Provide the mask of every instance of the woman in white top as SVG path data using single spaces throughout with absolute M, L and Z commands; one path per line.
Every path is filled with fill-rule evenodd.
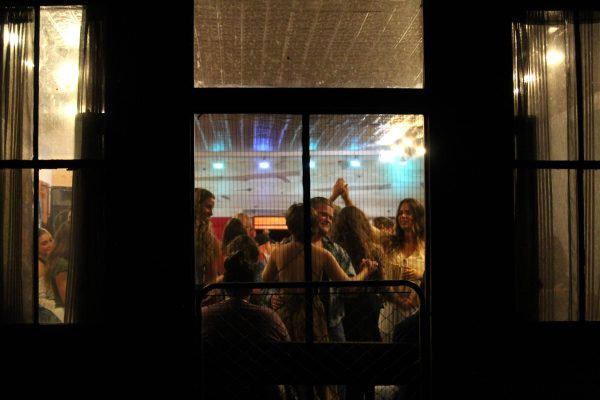
M 408 280 L 420 285 L 424 274 L 425 266 L 425 211 L 423 205 L 415 199 L 407 198 L 401 201 L 397 210 L 394 234 L 383 241 L 387 257 L 386 279 L 395 280 Z M 379 317 L 379 328 L 384 342 L 393 342 L 394 327 L 409 316 L 417 312 L 419 308 L 418 299 L 415 292 L 407 287 L 392 287 Z

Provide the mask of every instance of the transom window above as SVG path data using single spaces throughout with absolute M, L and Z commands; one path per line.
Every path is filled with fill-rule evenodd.
M 194 53 L 195 87 L 218 87 L 357 88 L 423 88 L 423 21 L 421 0 L 392 1 L 388 0 L 367 2 L 359 1 L 333 2 L 329 1 L 249 0 L 220 1 L 216 0 L 195 0 Z

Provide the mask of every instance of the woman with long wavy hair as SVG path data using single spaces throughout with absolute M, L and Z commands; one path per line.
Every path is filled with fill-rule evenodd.
M 196 284 L 201 285 L 205 285 L 216 281 L 220 263 L 222 259 L 221 254 L 221 247 L 218 239 L 214 236 L 210 219 L 214 215 L 212 211 L 215 205 L 215 197 L 213 193 L 203 188 L 195 188 L 194 193 L 195 241 L 195 268 Z
M 374 230 L 364 212 L 355 206 L 345 206 L 336 217 L 332 232 L 332 240 L 346 250 L 359 275 L 363 267 L 359 265 L 361 259 L 375 259 L 381 267 L 368 279 L 373 280 L 383 280 L 385 269 L 383 250 L 380 245 Z M 378 326 L 379 314 L 382 306 L 382 302 L 376 288 L 368 288 L 353 295 L 348 295 L 344 300 L 346 314 L 343 321 L 345 336 L 347 341 L 357 341 L 380 342 L 381 338 Z M 373 385 L 355 384 L 346 386 L 346 399 L 370 399 L 375 397 L 375 389 Z
M 56 304 L 54 291 L 49 274 L 49 258 L 54 248 L 54 238 L 48 230 L 40 227 L 38 230 L 38 275 L 39 279 L 38 284 L 39 322 L 44 324 L 59 323 L 63 322 L 64 318 L 64 307 L 57 307 Z
M 383 250 L 379 244 L 374 231 L 368 219 L 362 210 L 354 206 L 346 206 L 337 215 L 332 233 L 333 241 L 343 247 L 349 255 L 357 273 L 361 273 L 360 260 L 365 259 L 374 259 L 380 266 L 376 273 L 370 276 L 369 280 L 382 280 L 385 267 L 383 260 Z M 375 290 L 369 289 L 367 293 L 360 293 L 350 297 L 345 300 L 346 315 L 344 319 L 344 329 L 347 341 L 382 341 L 377 324 L 382 303 Z
M 408 280 L 420 285 L 424 274 L 425 266 L 425 209 L 420 202 L 412 198 L 405 198 L 399 204 L 396 215 L 394 234 L 384 240 L 384 247 L 386 251 L 386 279 L 397 280 Z M 392 289 L 394 293 L 390 293 L 380 315 L 379 326 L 384 342 L 393 342 L 394 328 L 401 322 L 418 311 L 419 307 L 416 293 L 405 288 L 401 287 Z

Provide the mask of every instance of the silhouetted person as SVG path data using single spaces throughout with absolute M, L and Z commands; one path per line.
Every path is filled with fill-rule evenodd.
M 216 399 L 235 398 L 258 399 L 283 399 L 285 390 L 282 386 L 257 384 L 265 377 L 255 375 L 259 372 L 253 365 L 254 359 L 248 354 L 271 342 L 290 341 L 287 329 L 277 314 L 269 308 L 252 304 L 248 300 L 251 293 L 251 288 L 226 289 L 226 299 L 219 303 L 202 307 L 202 345 L 207 374 L 202 398 Z M 253 282 L 255 277 L 254 265 L 249 262 L 242 251 L 237 251 L 225 260 L 224 282 Z M 223 377 L 231 378 L 229 382 L 223 382 Z

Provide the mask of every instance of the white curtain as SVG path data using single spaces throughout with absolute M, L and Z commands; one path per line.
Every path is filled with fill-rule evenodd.
M 90 323 L 100 323 L 106 316 L 105 312 L 107 299 L 105 283 L 106 269 L 105 244 L 104 237 L 106 232 L 104 206 L 106 202 L 105 179 L 104 169 L 99 165 L 92 167 L 75 170 L 73 175 L 72 240 L 68 289 L 65 322 Z M 106 131 L 105 118 L 105 15 L 103 7 L 89 5 L 84 7 L 81 28 L 78 97 L 78 114 L 76 118 L 76 146 L 75 153 L 77 158 L 102 160 L 104 152 L 104 140 Z
M 580 14 L 578 21 L 572 13 L 558 12 L 528 12 L 521 22 L 513 24 L 514 99 L 516 122 L 516 159 L 536 162 L 529 166 L 517 169 L 515 173 L 516 270 L 517 286 L 517 310 L 521 317 L 532 320 L 561 321 L 578 319 L 579 281 L 585 279 L 586 319 L 598 319 L 599 261 L 600 252 L 598 241 L 598 174 L 584 172 L 583 188 L 577 186 L 577 163 L 570 169 L 557 169 L 544 163 L 550 161 L 580 161 L 579 150 L 582 145 L 586 160 L 598 160 L 599 125 L 594 123 L 599 93 L 593 82 L 599 82 L 598 64 L 600 37 L 595 15 Z M 584 141 L 580 144 L 578 137 L 578 108 L 577 79 L 582 83 Z M 575 29 L 576 25 L 580 28 L 582 72 L 581 76 L 577 75 Z M 583 213 L 584 237 L 579 237 L 578 213 Z M 585 260 L 579 260 L 579 248 L 582 242 L 586 247 Z M 578 195 L 582 190 L 584 195 L 583 210 L 578 207 Z M 585 261 L 585 276 L 579 276 L 579 264 Z
M 33 182 L 31 169 L 2 168 L 0 174 L 0 323 L 24 323 L 33 321 L 33 207 Z M 31 158 L 32 119 L 33 111 L 33 75 L 30 62 L 33 58 L 34 9 L 0 8 L 0 160 L 22 160 Z

